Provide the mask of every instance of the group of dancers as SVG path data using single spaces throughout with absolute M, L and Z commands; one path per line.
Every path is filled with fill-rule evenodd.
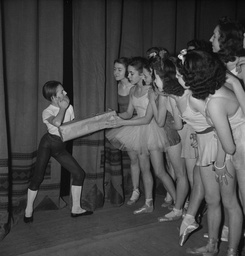
M 173 221 L 183 218 L 180 226 L 179 241 L 180 247 L 184 244 L 191 233 L 199 228 L 198 213 L 204 199 L 207 207 L 208 234 L 204 234 L 208 239 L 207 244 L 200 248 L 187 248 L 188 253 L 198 255 L 217 255 L 219 250 L 219 239 L 228 242 L 227 256 L 234 256 L 239 255 L 239 246 L 243 233 L 243 219 L 245 207 L 245 95 L 244 87 L 245 81 L 245 30 L 241 23 L 225 17 L 220 19 L 209 42 L 202 40 L 193 40 L 187 43 L 187 49 L 182 50 L 178 56 L 171 56 L 166 48 L 160 47 L 153 47 L 148 50 L 145 57 L 121 58 L 114 61 L 114 75 L 118 83 L 118 94 L 119 112 L 116 118 L 108 122 L 115 127 L 106 133 L 108 140 L 117 148 L 128 153 L 131 160 L 131 172 L 133 188 L 132 194 L 127 204 L 132 205 L 140 198 L 139 179 L 141 173 L 144 188 L 145 202 L 143 206 L 135 211 L 134 214 L 150 213 L 154 210 L 153 195 L 153 179 L 151 171 L 151 164 L 155 175 L 159 178 L 168 193 L 162 206 L 169 206 L 170 212 L 158 218 L 158 222 Z M 164 152 L 168 163 L 168 170 L 164 169 Z
M 208 233 L 204 236 L 208 238 L 207 244 L 200 248 L 189 248 L 187 253 L 199 255 L 217 255 L 219 250 L 219 239 L 228 242 L 227 256 L 239 256 L 239 246 L 243 232 L 243 223 L 245 208 L 245 95 L 244 87 L 245 81 L 245 31 L 243 25 L 226 17 L 220 19 L 209 42 L 202 40 L 193 40 L 187 43 L 187 49 L 182 50 L 178 56 L 171 56 L 165 47 L 153 47 L 148 50 L 145 57 L 121 58 L 114 61 L 114 75 L 118 85 L 118 96 L 119 110 L 118 115 L 108 121 L 108 127 L 114 127 L 106 132 L 107 139 L 117 148 L 127 153 L 130 159 L 133 191 L 127 205 L 134 205 L 140 197 L 139 182 L 141 176 L 143 181 L 145 204 L 134 212 L 134 214 L 150 213 L 154 210 L 152 169 L 167 191 L 167 195 L 162 205 L 169 208 L 169 212 L 158 218 L 159 222 L 182 220 L 179 233 L 179 245 L 183 246 L 191 233 L 199 228 L 199 210 L 204 199 L 207 207 Z M 60 81 L 48 81 L 43 87 L 43 96 L 51 103 L 41 114 L 48 131 L 42 138 L 38 150 L 36 166 L 27 193 L 27 203 L 24 216 L 24 223 L 33 223 L 33 205 L 44 176 L 47 165 L 51 156 L 61 163 L 72 175 L 71 193 L 72 197 L 71 217 L 76 217 L 94 214 L 81 207 L 81 196 L 85 173 L 75 159 L 67 152 L 59 134 L 58 127 L 63 123 L 74 119 L 74 111 Z M 166 156 L 168 169 L 165 168 L 164 155 Z

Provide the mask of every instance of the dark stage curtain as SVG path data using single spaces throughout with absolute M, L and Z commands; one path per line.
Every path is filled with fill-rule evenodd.
M 42 135 L 47 131 L 41 119 L 41 112 L 49 104 L 44 99 L 42 95 L 42 85 L 48 80 L 54 79 L 62 81 L 63 67 L 63 2 L 59 0 L 44 0 L 40 1 L 36 0 L 23 0 L 19 1 L 11 0 L 5 1 L 0 1 L 1 14 L 0 41 L 0 75 L 1 105 L 0 112 L 1 117 L 0 182 L 0 213 L 1 233 L 3 237 L 11 226 L 17 223 L 20 217 L 23 218 L 23 210 L 25 206 L 26 194 L 29 183 L 29 179 L 35 166 L 37 146 Z M 49 198 L 53 207 L 57 209 L 60 205 L 60 168 L 58 163 L 51 159 L 46 172 L 45 179 L 40 189 L 35 205 L 37 206 Z
M 42 97 L 41 89 L 44 83 L 49 80 L 60 80 L 70 94 L 75 111 L 76 118 L 86 118 L 105 111 L 109 108 L 117 110 L 117 88 L 113 75 L 113 61 L 119 57 L 144 56 L 148 48 L 152 46 L 165 46 L 173 55 L 186 47 L 186 43 L 193 38 L 206 39 L 210 38 L 219 17 L 226 15 L 244 22 L 245 1 L 221 0 L 78 0 L 0 0 L 0 114 L 1 118 L 0 129 L 0 231 L 2 239 L 13 224 L 18 222 L 18 218 L 23 216 L 23 210 L 25 206 L 26 194 L 30 176 L 35 166 L 37 146 L 41 137 L 45 132 L 46 128 L 41 119 L 41 112 L 48 104 Z M 92 210 L 102 206 L 105 199 L 109 199 L 113 205 L 123 205 L 125 193 L 130 193 L 129 159 L 126 155 L 116 150 L 105 140 L 104 131 L 100 131 L 73 141 L 73 154 L 87 173 L 83 189 L 82 204 Z M 54 209 L 65 206 L 60 198 L 61 175 L 59 164 L 51 159 L 47 172 L 36 201 L 36 208 L 47 204 Z M 71 25 L 70 30 L 65 27 L 68 9 L 70 13 Z

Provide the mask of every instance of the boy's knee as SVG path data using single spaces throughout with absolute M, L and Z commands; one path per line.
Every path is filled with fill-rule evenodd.
M 75 183 L 79 183 L 81 185 L 83 182 L 85 178 L 85 173 L 83 169 L 81 168 L 79 168 L 73 176 L 73 180 L 74 180 L 78 181 Z
M 42 181 L 40 178 L 39 180 L 31 181 L 31 182 L 28 188 L 29 188 L 29 189 L 34 191 L 39 190 L 40 184 L 41 186 Z

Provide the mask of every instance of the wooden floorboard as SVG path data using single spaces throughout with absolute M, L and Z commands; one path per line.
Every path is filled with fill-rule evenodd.
M 203 237 L 203 233 L 207 231 L 206 220 L 205 216 L 202 222 L 203 227 L 192 235 L 183 247 L 178 246 L 178 228 L 181 221 L 160 223 L 157 222 L 157 217 L 164 215 L 168 210 L 160 207 L 163 197 L 159 195 L 156 199 L 154 212 L 150 214 L 138 215 L 134 215 L 132 212 L 143 204 L 143 196 L 135 206 L 131 207 L 124 205 L 120 207 L 114 207 L 110 203 L 106 202 L 103 208 L 96 210 L 93 215 L 84 217 L 75 218 L 71 218 L 69 206 L 60 210 L 44 211 L 36 211 L 34 217 L 34 222 L 31 224 L 25 224 L 21 218 L 8 235 L 0 243 L 0 256 L 79 256 L 157 256 L 183 256 L 187 255 L 185 251 L 189 247 L 201 246 L 205 244 L 207 240 Z M 224 255 L 228 244 L 223 241 L 220 246 L 220 251 L 219 255 Z M 245 256 L 245 252 L 241 255 Z

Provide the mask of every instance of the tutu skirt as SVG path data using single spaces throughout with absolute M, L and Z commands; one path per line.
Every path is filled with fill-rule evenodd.
M 214 163 L 216 159 L 217 155 L 217 146 L 218 148 L 217 141 L 217 136 L 215 132 L 213 131 L 210 132 L 202 134 L 197 134 L 198 148 L 198 157 L 196 165 L 199 166 L 207 166 Z
M 150 123 L 146 125 L 132 126 L 123 126 L 118 128 L 112 129 L 106 133 L 107 139 L 111 142 L 114 147 L 119 149 L 123 151 L 135 151 L 139 154 L 149 154 L 150 151 L 157 150 L 162 152 L 166 152 L 166 148 L 170 146 L 166 133 L 164 129 L 158 126 L 153 118 Z
M 186 124 L 185 123 L 182 129 L 178 131 L 181 138 L 182 147 L 181 156 L 182 158 L 189 159 L 196 159 L 198 156 L 198 152 L 197 148 L 195 148 L 191 145 L 193 141 L 191 138 L 192 138 L 192 134 L 196 134 L 194 130 L 190 125 Z

